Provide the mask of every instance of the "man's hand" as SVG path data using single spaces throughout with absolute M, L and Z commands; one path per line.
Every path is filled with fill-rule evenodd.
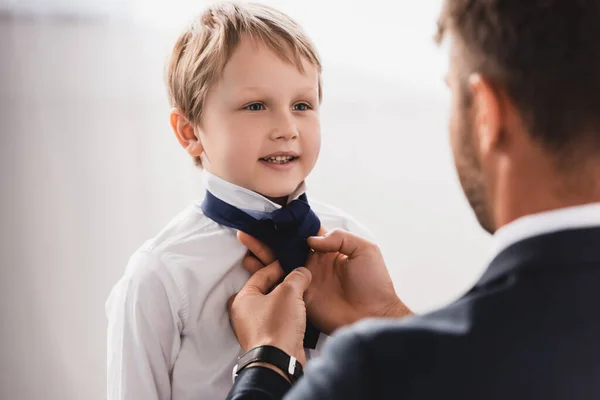
M 375 244 L 341 229 L 336 229 L 322 236 L 308 238 L 308 244 L 314 251 L 309 257 L 306 267 L 313 273 L 313 283 L 305 295 L 305 299 L 311 321 L 328 334 L 341 327 L 369 317 L 402 317 L 412 314 L 398 297 L 379 248 Z
M 282 277 L 284 273 L 278 262 L 274 262 L 254 273 L 238 294 L 232 297 L 228 304 L 230 318 L 233 329 L 243 350 L 247 351 L 255 347 L 263 345 L 271 345 L 279 348 L 295 358 L 304 365 L 306 361 L 303 345 L 303 339 L 306 327 L 306 310 L 303 296 L 311 281 L 311 272 L 305 268 L 297 269 L 287 276 L 284 281 L 269 293 L 268 292 Z
M 306 267 L 312 272 L 312 283 L 305 295 L 305 300 L 309 318 L 322 331 L 329 334 L 341 327 L 367 317 L 400 317 L 411 315 L 411 311 L 401 301 L 396 294 L 390 277 L 378 247 L 370 242 L 343 230 L 334 230 L 322 236 L 309 238 L 308 243 L 314 251 L 309 257 Z M 274 258 L 273 253 L 263 244 L 251 236 L 240 232 L 237 237 L 256 257 L 245 257 L 244 266 L 251 274 L 261 270 L 264 264 L 272 262 Z M 324 228 L 319 234 L 325 233 Z

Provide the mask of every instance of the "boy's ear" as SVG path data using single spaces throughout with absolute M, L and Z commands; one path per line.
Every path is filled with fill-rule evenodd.
M 195 134 L 194 126 L 183 114 L 178 108 L 172 108 L 170 115 L 170 124 L 181 146 L 193 157 L 199 157 L 203 152 L 203 147 L 200 138 Z

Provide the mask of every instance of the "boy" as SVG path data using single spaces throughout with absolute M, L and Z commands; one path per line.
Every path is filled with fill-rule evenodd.
M 298 26 L 284 14 L 262 5 L 225 3 L 209 7 L 176 42 L 168 69 L 168 86 L 172 104 L 171 125 L 179 142 L 203 169 L 207 196 L 244 213 L 245 218 L 261 220 L 293 203 L 306 206 L 304 181 L 315 165 L 320 148 L 321 63 L 314 47 Z M 243 286 L 249 276 L 240 263 L 248 250 L 236 239 L 236 229 L 216 222 L 204 213 L 206 202 L 193 204 L 172 221 L 164 230 L 133 254 L 123 277 L 114 288 L 107 303 L 108 327 L 108 399 L 160 399 L 189 400 L 225 398 L 232 385 L 231 372 L 241 351 L 230 325 L 226 308 L 227 300 Z M 368 237 L 369 233 L 348 216 L 333 208 L 311 202 L 312 210 L 328 229 L 339 227 Z M 314 350 L 307 350 L 308 358 L 317 354 L 324 341 L 321 336 Z

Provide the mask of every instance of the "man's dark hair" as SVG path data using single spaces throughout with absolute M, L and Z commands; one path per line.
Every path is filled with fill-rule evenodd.
M 439 20 L 437 40 L 441 42 L 446 31 L 450 31 L 464 49 L 465 58 L 461 62 L 464 74 L 475 72 L 482 74 L 495 86 L 502 88 L 518 109 L 530 134 L 550 150 L 563 151 L 586 149 L 592 151 L 600 150 L 600 0 L 447 0 Z

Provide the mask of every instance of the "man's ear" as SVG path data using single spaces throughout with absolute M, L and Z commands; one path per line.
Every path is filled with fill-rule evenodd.
M 171 110 L 170 117 L 170 124 L 181 146 L 193 157 L 199 157 L 204 151 L 200 138 L 196 134 L 193 123 L 188 120 L 179 109 L 175 108 Z
M 473 132 L 475 136 L 476 149 L 480 156 L 484 158 L 499 147 L 503 139 L 503 128 L 504 123 L 500 96 L 494 89 L 490 82 L 479 74 L 474 74 L 469 77 L 469 87 L 472 93 L 473 107 Z

